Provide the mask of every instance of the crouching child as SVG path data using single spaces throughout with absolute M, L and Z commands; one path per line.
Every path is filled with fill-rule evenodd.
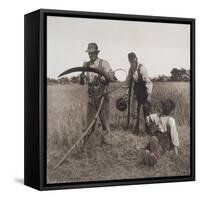
M 166 151 L 173 150 L 175 155 L 177 156 L 178 154 L 179 142 L 179 138 L 178 133 L 176 127 L 175 119 L 170 115 L 171 113 L 175 108 L 175 104 L 173 100 L 169 99 L 165 100 L 160 103 L 161 108 L 161 112 L 160 113 L 150 114 L 146 119 L 146 123 L 150 131 L 151 130 L 152 131 L 152 135 L 148 144 L 142 153 L 142 157 L 144 164 L 149 166 L 153 166 L 158 162 L 161 157 Z

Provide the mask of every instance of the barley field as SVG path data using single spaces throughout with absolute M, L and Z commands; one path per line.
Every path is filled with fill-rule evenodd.
M 177 176 L 183 176 L 190 175 L 190 88 L 189 82 L 155 82 L 152 95 L 152 101 L 153 113 L 159 109 L 159 102 L 167 98 L 172 98 L 176 103 L 176 108 L 172 114 L 176 121 L 178 131 L 180 140 L 180 149 L 179 156 L 175 157 L 172 152 L 167 152 L 161 159 L 155 167 L 147 167 L 142 164 L 140 155 L 141 151 L 146 145 L 150 137 L 146 134 L 135 135 L 131 130 L 125 130 L 127 113 L 118 111 L 115 107 L 116 99 L 122 96 L 126 91 L 121 88 L 111 93 L 110 104 L 110 122 L 112 137 L 112 146 L 105 146 L 97 145 L 99 141 L 90 142 L 89 148 L 89 152 L 82 149 L 71 154 L 69 158 L 64 161 L 59 167 L 54 170 L 53 168 L 60 159 L 78 139 L 82 135 L 82 130 L 86 128 L 87 92 L 87 86 L 82 86 L 77 84 L 59 85 L 48 85 L 47 90 L 47 179 L 47 183 L 60 183 L 75 182 L 94 181 L 109 180 L 130 179 L 156 177 Z M 119 83 L 112 83 L 109 88 L 118 87 Z M 97 132 L 101 130 L 101 126 L 97 122 Z M 144 121 L 141 120 L 141 126 L 144 127 Z M 141 111 L 141 119 L 143 114 Z

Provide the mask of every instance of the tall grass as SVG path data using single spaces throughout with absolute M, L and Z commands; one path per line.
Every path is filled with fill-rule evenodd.
M 189 87 L 189 83 L 181 82 L 176 83 L 174 82 L 155 82 L 154 85 L 152 93 L 152 112 L 158 112 L 160 107 L 160 102 L 168 98 L 169 98 L 173 99 L 176 104 L 176 108 L 175 109 L 172 113 L 173 116 L 176 120 L 177 125 L 182 126 L 182 125 L 187 126 L 191 125 L 190 124 L 190 100 Z M 115 104 L 116 100 L 125 92 L 121 89 L 111 95 L 111 125 L 115 128 L 125 127 L 127 122 L 127 112 L 122 112 L 118 111 L 115 107 Z M 141 124 L 143 127 L 144 123 L 143 114 L 141 108 L 140 117 Z M 136 115 L 136 108 L 134 108 L 133 111 L 133 115 Z M 136 120 L 133 117 L 132 121 Z
M 67 148 L 73 144 L 77 139 L 80 135 L 82 129 L 86 128 L 86 121 L 87 99 L 87 86 L 80 86 L 75 84 L 60 86 L 62 85 L 56 85 L 48 86 L 48 103 L 47 101 L 48 109 L 47 117 L 48 131 L 48 146 L 50 149 L 62 146 Z M 157 112 L 159 109 L 159 105 L 160 101 L 169 98 L 173 99 L 176 103 L 176 108 L 172 114 L 176 121 L 177 125 L 182 126 L 190 126 L 190 112 L 189 83 L 182 82 L 174 83 L 173 82 L 161 83 L 156 82 L 153 89 L 152 96 L 152 104 L 153 112 Z M 127 118 L 127 112 L 122 112 L 118 111 L 115 107 L 115 103 L 117 99 L 123 95 L 125 91 L 120 88 L 111 94 L 110 101 L 110 121 L 112 129 L 121 129 L 125 127 Z M 143 113 L 141 112 L 140 118 L 142 119 Z M 116 87 L 116 83 L 110 87 Z
M 125 90 L 120 88 L 111 94 L 110 99 L 110 116 L 111 130 L 114 134 L 114 147 L 103 149 L 98 146 L 91 148 L 92 154 L 91 158 L 84 154 L 75 154 L 81 158 L 77 159 L 77 157 L 70 158 L 70 162 L 66 162 L 56 170 L 52 170 L 55 165 L 65 152 L 75 143 L 82 133 L 82 129 L 86 128 L 87 102 L 87 86 L 81 86 L 76 84 L 66 85 L 48 85 L 47 100 L 47 175 L 47 181 L 50 183 L 58 183 L 74 181 L 89 181 L 134 178 L 139 178 L 186 175 L 190 174 L 190 138 L 189 134 L 190 116 L 190 104 L 189 83 L 157 83 L 154 83 L 152 97 L 152 102 L 153 112 L 157 112 L 159 108 L 159 102 L 167 98 L 172 98 L 176 103 L 176 108 L 172 114 L 176 121 L 180 139 L 180 152 L 178 160 L 174 160 L 173 156 L 166 155 L 161 159 L 156 168 L 147 168 L 139 163 L 140 156 L 138 154 L 138 150 L 143 148 L 149 140 L 149 136 L 139 137 L 123 130 L 126 125 L 127 113 L 118 111 L 115 107 L 116 100 L 124 94 Z M 114 88 L 119 85 L 113 83 L 110 87 Z M 139 118 L 142 118 L 143 112 Z
M 153 110 L 154 112 L 158 110 L 159 106 L 159 102 L 167 98 L 170 98 L 174 100 L 176 104 L 176 108 L 175 109 L 172 113 L 176 121 L 177 125 L 182 126 L 182 125 L 187 126 L 191 125 L 190 124 L 190 94 L 189 83 L 183 82 L 169 82 L 167 83 L 155 83 L 154 86 L 152 97 L 152 102 Z

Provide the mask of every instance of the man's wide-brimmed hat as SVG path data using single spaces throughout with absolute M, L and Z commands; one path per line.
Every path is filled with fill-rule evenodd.
M 100 52 L 98 49 L 98 47 L 96 43 L 90 43 L 89 42 L 88 47 L 86 51 L 87 52 Z

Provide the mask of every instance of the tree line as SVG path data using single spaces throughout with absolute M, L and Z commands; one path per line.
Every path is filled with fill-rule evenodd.
M 164 75 L 160 75 L 157 77 L 152 78 L 151 80 L 155 82 L 160 82 L 177 81 L 190 81 L 190 70 L 187 70 L 183 68 L 179 69 L 177 68 L 173 68 L 170 73 L 172 75 L 168 76 Z M 70 84 L 70 83 L 74 84 L 79 82 L 79 75 L 75 76 L 73 76 L 69 78 L 67 77 L 63 77 L 59 79 L 49 78 L 47 78 L 47 82 L 49 85 L 56 84 L 62 84 L 62 85 L 66 84 Z M 118 81 L 116 77 L 115 76 L 115 81 Z
M 61 79 L 47 78 L 47 82 L 49 85 L 56 84 L 63 84 L 61 85 L 73 83 L 78 83 L 79 79 L 79 76 L 72 76 L 71 78 L 65 77 L 59 78 Z
M 168 76 L 164 75 L 160 75 L 157 77 L 152 78 L 152 81 L 156 82 L 160 82 L 175 81 L 179 82 L 183 81 L 187 82 L 190 81 L 190 70 L 187 70 L 183 68 L 179 69 L 177 68 L 173 68 L 170 73 L 172 75 Z

